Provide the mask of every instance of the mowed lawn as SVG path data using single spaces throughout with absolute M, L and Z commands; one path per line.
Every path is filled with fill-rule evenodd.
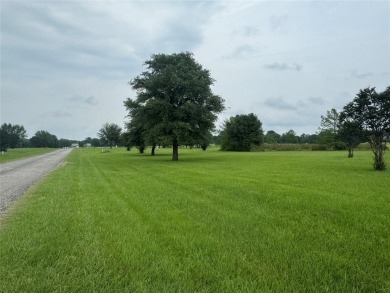
M 170 150 L 159 149 L 155 157 L 117 148 L 103 154 L 100 149 L 77 149 L 72 152 L 63 166 L 45 179 L 16 204 L 0 221 L 0 292 L 390 292 L 390 172 L 372 172 L 372 154 L 368 151 L 357 151 L 353 159 L 346 158 L 346 152 L 272 152 L 240 153 L 179 149 L 179 162 L 171 162 Z
M 23 158 L 40 155 L 48 153 L 56 150 L 58 149 L 48 148 L 16 148 L 14 149 L 9 149 L 5 152 L 0 153 L 0 163 L 8 162 L 11 161 Z

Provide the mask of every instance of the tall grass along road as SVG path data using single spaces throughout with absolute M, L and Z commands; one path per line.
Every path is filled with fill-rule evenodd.
M 0 213 L 2 213 L 32 185 L 53 169 L 58 166 L 71 151 L 73 149 L 62 149 L 50 153 L 18 160 L 6 163 L 0 164 Z

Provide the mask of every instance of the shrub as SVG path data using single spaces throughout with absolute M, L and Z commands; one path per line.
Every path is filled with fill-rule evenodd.
M 327 146 L 322 144 L 315 144 L 311 145 L 311 150 L 314 151 L 325 151 L 327 150 Z
M 369 150 L 371 149 L 369 143 L 367 142 L 363 143 L 361 143 L 355 148 L 358 150 Z

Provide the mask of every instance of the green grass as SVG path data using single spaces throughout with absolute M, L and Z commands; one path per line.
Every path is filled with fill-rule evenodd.
M 52 174 L 20 200 L 1 221 L 0 236 L 0 292 L 390 292 L 390 258 L 390 172 L 372 172 L 371 152 L 363 151 L 355 152 L 355 158 L 347 160 L 345 152 L 274 152 L 236 153 L 180 149 L 180 162 L 171 162 L 169 151 L 160 149 L 155 157 L 117 149 L 104 153 L 94 149 L 77 149 L 72 152 L 64 166 Z
M 0 152 L 0 163 L 2 163 L 19 159 L 48 153 L 53 151 L 57 149 L 47 148 L 16 148 L 14 149 L 8 149 L 5 153 L 4 151 L 2 155 Z

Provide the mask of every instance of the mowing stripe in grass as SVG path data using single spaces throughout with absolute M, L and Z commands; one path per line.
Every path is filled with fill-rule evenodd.
M 314 291 L 377 292 L 389 290 L 390 238 L 388 172 L 378 173 L 367 168 L 371 160 L 369 152 L 356 152 L 354 160 L 345 158 L 345 154 L 337 152 L 263 153 L 225 153 L 216 151 L 180 150 L 180 162 L 170 162 L 169 152 L 161 148 L 155 158 L 118 149 L 108 153 L 80 149 L 71 154 L 66 165 L 54 173 L 15 206 L 11 214 L 1 221 L 0 242 L 0 291 L 5 292 L 19 291 L 24 292 L 56 291 L 71 292 L 89 291 L 108 292 L 173 292 L 237 292 Z

